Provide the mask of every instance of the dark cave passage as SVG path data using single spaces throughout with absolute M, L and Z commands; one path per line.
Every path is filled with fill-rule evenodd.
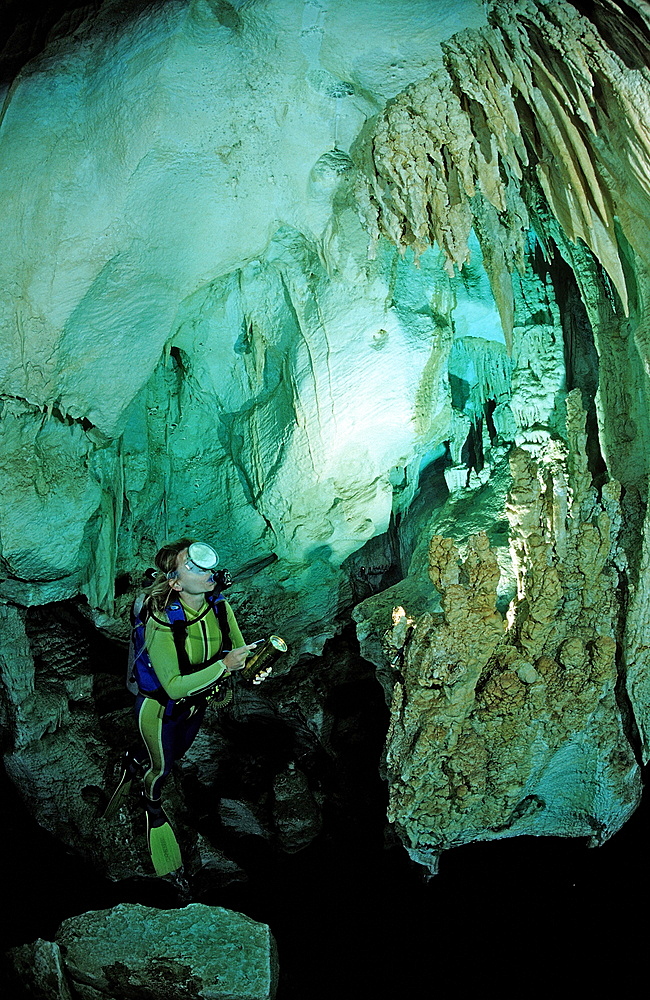
M 650 881 L 643 865 L 650 826 L 650 811 L 645 802 L 622 831 L 600 849 L 587 851 L 584 840 L 527 837 L 466 846 L 443 854 L 439 876 L 426 879 L 420 866 L 411 862 L 385 821 L 386 787 L 378 772 L 388 716 L 383 693 L 369 666 L 359 660 L 359 676 L 335 688 L 328 699 L 335 720 L 330 743 L 337 765 L 329 769 L 315 758 L 311 760 L 326 790 L 321 833 L 303 849 L 288 854 L 264 838 L 236 836 L 224 826 L 213 832 L 221 848 L 246 872 L 246 880 L 214 889 L 195 881 L 191 898 L 179 892 L 172 880 L 151 878 L 114 881 L 103 879 L 31 820 L 12 785 L 4 778 L 5 821 L 1 828 L 3 856 L 11 861 L 11 890 L 4 912 L 5 947 L 52 935 L 65 917 L 122 902 L 138 902 L 155 907 L 174 908 L 198 901 L 239 911 L 270 926 L 279 948 L 280 980 L 278 1000 L 346 1000 L 362 995 L 387 1000 L 411 995 L 434 996 L 442 988 L 476 989 L 500 982 L 505 969 L 494 957 L 509 948 L 508 969 L 527 978 L 528 938 L 543 936 L 545 953 L 543 975 L 586 984 L 598 977 L 589 957 L 598 953 L 603 919 L 608 922 L 608 948 L 627 947 L 628 922 L 607 917 L 628 912 L 631 899 L 644 895 Z M 246 720 L 229 724 L 235 755 L 246 743 Z M 296 748 L 276 740 L 269 765 L 276 768 Z M 274 727 L 257 725 L 256 739 L 267 740 Z M 30 996 L 15 984 L 13 997 Z M 226 792 L 237 794 L 237 776 Z
M 645 857 L 650 827 L 650 809 L 645 801 L 623 830 L 601 849 L 587 850 L 583 843 L 551 838 L 524 838 L 462 847 L 443 856 L 439 875 L 427 882 L 400 846 L 385 844 L 382 823 L 351 815 L 336 833 L 299 853 L 271 859 L 262 851 L 249 857 L 250 881 L 204 901 L 238 910 L 269 924 L 278 943 L 280 966 L 279 1000 L 352 1000 L 360 994 L 378 1000 L 399 1000 L 414 994 L 435 997 L 442 988 L 466 992 L 503 986 L 503 975 L 514 976 L 527 992 L 532 979 L 568 989 L 600 989 L 604 967 L 629 981 L 644 973 L 644 923 L 631 914 L 650 887 Z M 4 803 L 1 847 L 15 874 L 5 884 L 3 939 L 7 947 L 39 936 L 51 938 L 61 920 L 74 914 L 132 901 L 169 909 L 183 904 L 171 883 L 154 879 L 117 883 L 101 879 L 30 821 L 12 788 L 3 782 Z M 5 977 L 10 1000 L 25 1000 L 33 996 Z M 382 790 L 375 787 L 377 814 L 381 814 Z M 360 769 L 359 779 L 376 780 Z

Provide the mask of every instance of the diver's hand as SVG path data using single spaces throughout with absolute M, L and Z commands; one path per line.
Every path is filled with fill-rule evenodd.
M 229 671 L 232 672 L 244 669 L 246 659 L 256 647 L 256 644 L 243 646 L 231 651 L 224 657 L 222 661 Z

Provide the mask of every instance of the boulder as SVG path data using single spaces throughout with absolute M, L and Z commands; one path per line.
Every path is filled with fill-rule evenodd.
M 42 939 L 37 940 L 11 949 L 7 954 L 10 970 L 6 987 L 36 1000 L 73 1000 L 59 946 L 54 942 Z
M 113 1000 L 117 997 L 138 1000 L 271 1000 L 276 995 L 278 967 L 275 942 L 268 926 L 224 908 L 195 903 L 178 910 L 160 910 L 137 904 L 120 904 L 110 909 L 89 912 L 63 921 L 56 936 L 67 973 L 80 1000 Z

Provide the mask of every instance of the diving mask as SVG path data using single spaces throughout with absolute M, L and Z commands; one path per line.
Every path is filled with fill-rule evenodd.
M 204 574 L 208 571 L 214 569 L 217 565 L 219 561 L 219 557 L 215 550 L 208 543 L 198 542 L 193 542 L 188 549 L 188 556 L 184 567 L 189 571 L 198 574 Z

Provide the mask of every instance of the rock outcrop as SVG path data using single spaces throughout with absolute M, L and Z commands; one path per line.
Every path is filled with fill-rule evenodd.
M 22 982 L 36 994 L 52 1000 L 97 1000 L 136 996 L 146 1000 L 271 1000 L 276 996 L 278 972 L 275 942 L 267 926 L 222 908 L 193 903 L 181 910 L 158 910 L 136 904 L 121 904 L 109 910 L 93 911 L 65 920 L 58 931 L 54 942 L 40 940 L 14 949 L 11 956 L 14 967 Z
M 387 644 L 397 671 L 386 750 L 386 766 L 390 789 L 389 818 L 395 822 L 411 855 L 435 872 L 440 851 L 466 842 L 530 834 L 585 836 L 598 845 L 617 831 L 640 801 L 640 776 L 617 703 L 617 640 L 621 635 L 620 574 L 626 566 L 619 542 L 620 529 L 619 484 L 608 482 L 599 501 L 592 487 L 585 456 L 584 416 L 577 391 L 567 397 L 568 452 L 557 447 L 536 461 L 521 449 L 511 453 L 512 485 L 508 507 L 518 591 L 505 617 L 497 610 L 498 562 L 485 533 L 472 536 L 462 561 L 453 540 L 434 535 L 429 545 L 429 576 L 441 596 L 442 614 L 417 616 L 411 608 L 399 611 Z

